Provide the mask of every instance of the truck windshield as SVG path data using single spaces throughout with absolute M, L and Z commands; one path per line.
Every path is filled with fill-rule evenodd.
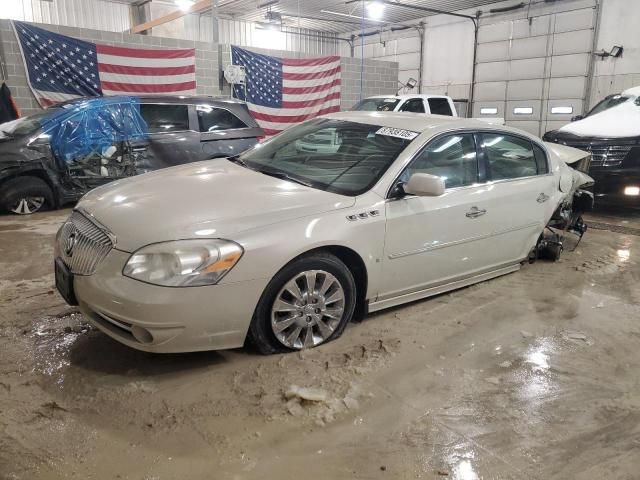
M 608 97 L 607 97 L 596 105 L 586 116 L 591 116 L 597 114 L 628 101 L 631 97 L 620 95 L 613 95 Z
M 344 195 L 353 196 L 364 193 L 372 187 L 401 153 L 418 134 L 411 131 L 331 119 L 316 119 L 291 128 L 263 144 L 259 145 L 230 161 L 237 161 L 247 167 L 265 174 L 303 184 L 311 187 Z
M 383 98 L 368 98 L 361 101 L 352 108 L 353 111 L 393 111 L 398 104 L 400 100 L 396 98 L 388 97 L 390 98 Z
M 18 137 L 33 134 L 42 127 L 42 120 L 49 117 L 61 109 L 57 108 L 50 108 L 45 111 L 32 115 L 1 124 L 0 125 L 0 136 Z

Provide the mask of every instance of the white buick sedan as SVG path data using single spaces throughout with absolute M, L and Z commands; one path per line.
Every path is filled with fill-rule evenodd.
M 560 252 L 563 230 L 584 231 L 579 212 L 589 207 L 592 196 L 580 189 L 592 180 L 578 170 L 588 167 L 588 153 L 566 147 L 545 144 L 523 131 L 450 117 L 387 113 L 347 112 L 314 119 L 292 128 L 238 156 L 175 167 L 112 183 L 87 193 L 57 234 L 55 266 L 56 286 L 68 303 L 75 304 L 98 329 L 130 347 L 152 352 L 177 352 L 241 347 L 248 339 L 263 353 L 297 350 L 316 346 L 337 338 L 354 315 L 383 309 L 510 273 L 543 249 Z M 329 153 L 322 143 L 329 137 L 338 139 L 338 149 Z M 548 225 L 561 234 L 543 235 Z

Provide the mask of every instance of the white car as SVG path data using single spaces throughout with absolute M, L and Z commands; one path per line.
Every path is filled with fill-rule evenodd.
M 404 95 L 374 96 L 363 99 L 352 108 L 352 111 L 370 111 L 401 112 L 418 113 L 451 116 L 458 116 L 453 100 L 449 97 L 444 95 L 418 94 L 402 94 Z
M 516 271 L 537 247 L 557 244 L 542 235 L 546 225 L 569 229 L 580 225 L 579 210 L 588 203 L 579 187 L 591 183 L 590 178 L 565 163 L 588 159 L 587 153 L 568 147 L 546 145 L 527 133 L 470 120 L 405 114 L 346 112 L 315 119 L 291 128 L 239 156 L 179 166 L 120 181 L 95 189 L 84 197 L 56 236 L 56 287 L 70 304 L 75 304 L 98 329 L 130 347 L 152 352 L 176 352 L 240 347 L 249 338 L 263 354 L 313 347 L 337 338 L 355 314 L 383 309 Z M 341 139 L 339 151 L 330 153 L 299 151 L 299 139 L 321 138 L 327 130 L 337 131 Z

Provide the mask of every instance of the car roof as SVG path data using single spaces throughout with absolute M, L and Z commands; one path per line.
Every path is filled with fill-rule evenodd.
M 219 97 L 199 95 L 189 96 L 165 95 L 132 95 L 128 96 L 122 95 L 115 96 L 93 97 L 84 97 L 63 102 L 56 106 L 67 106 L 87 102 L 102 100 L 108 100 L 111 102 L 116 102 L 121 99 L 124 102 L 128 102 L 132 99 L 138 99 L 142 103 L 168 103 L 172 104 L 213 103 L 238 104 L 244 104 L 244 102 L 234 98 L 218 96 Z
M 378 95 L 367 97 L 364 99 L 371 98 L 394 98 L 398 99 L 419 98 L 427 99 L 432 98 L 443 98 L 447 99 L 450 98 L 449 96 L 437 94 L 405 94 L 397 95 L 393 94 L 391 95 Z
M 348 111 L 325 115 L 324 118 L 328 118 L 359 123 L 402 129 L 421 133 L 429 131 L 435 134 L 451 130 L 466 129 L 488 131 L 499 131 L 524 136 L 541 144 L 543 143 L 539 138 L 525 131 L 507 126 L 490 124 L 483 121 L 467 118 L 404 112 L 386 112 Z

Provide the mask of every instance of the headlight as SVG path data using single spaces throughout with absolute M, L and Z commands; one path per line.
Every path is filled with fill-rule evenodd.
M 186 240 L 172 241 L 149 245 L 133 253 L 123 270 L 123 275 L 141 281 L 162 286 L 179 287 L 211 285 L 219 282 L 224 276 L 237 262 L 243 254 L 242 246 L 230 241 L 213 239 Z

